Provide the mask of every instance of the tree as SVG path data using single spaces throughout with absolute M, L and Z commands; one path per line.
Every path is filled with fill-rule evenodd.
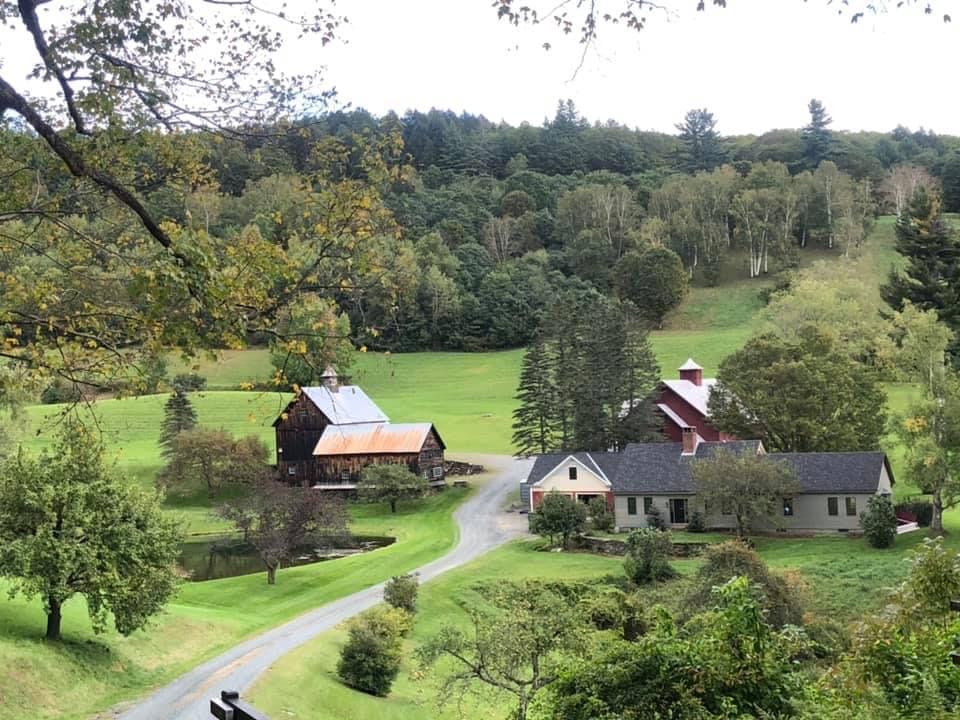
M 627 254 L 618 262 L 613 271 L 615 288 L 618 296 L 633 303 L 638 309 L 642 316 L 658 327 L 662 327 L 665 315 L 680 304 L 688 292 L 688 277 L 680 257 L 668 248 L 652 248 L 640 253 L 631 252 Z
M 941 174 L 944 210 L 948 212 L 960 212 L 960 153 L 953 151 L 944 161 Z M 935 191 L 935 186 L 931 183 L 926 186 L 929 191 Z M 912 192 L 907 199 L 913 196 Z
M 723 164 L 726 154 L 722 141 L 716 129 L 716 121 L 712 113 L 704 108 L 691 110 L 686 113 L 683 122 L 675 125 L 679 132 L 682 150 L 679 160 L 680 166 L 689 174 L 705 171 L 710 171 Z
M 869 498 L 867 510 L 860 513 L 860 523 L 866 538 L 872 547 L 879 548 L 887 548 L 893 545 L 897 535 L 897 520 L 892 501 L 887 496 L 874 496 Z
M 582 646 L 583 620 L 576 593 L 570 592 L 558 583 L 518 582 L 502 581 L 479 589 L 485 603 L 470 606 L 471 631 L 468 635 L 457 626 L 448 625 L 420 647 L 418 654 L 424 666 L 431 666 L 443 657 L 448 660 L 441 687 L 441 703 L 460 697 L 477 685 L 512 697 L 515 704 L 511 717 L 517 720 L 526 720 L 531 703 L 540 691 L 556 679 L 554 668 L 557 660 L 565 653 L 576 651 Z
M 814 170 L 825 160 L 830 156 L 833 138 L 829 126 L 832 122 L 832 118 L 828 115 L 825 107 L 817 98 L 809 101 L 810 122 L 802 130 L 804 157 L 808 170 Z
M 930 527 L 931 535 L 944 534 L 943 511 L 960 504 L 960 412 L 960 381 L 955 372 L 949 372 L 934 383 L 932 390 L 927 391 L 922 399 L 914 403 L 893 422 L 894 429 L 906 449 L 906 476 L 923 492 L 930 495 L 933 512 Z
M 737 536 L 741 538 L 751 529 L 760 524 L 779 525 L 782 521 L 784 499 L 792 497 L 801 491 L 789 468 L 764 456 L 746 452 L 737 453 L 721 448 L 712 453 L 709 458 L 693 461 L 691 469 L 697 489 L 697 496 L 712 515 L 718 511 L 735 516 Z
M 592 529 L 601 532 L 608 532 L 613 529 L 615 521 L 615 516 L 608 504 L 605 498 L 598 497 L 591 500 L 588 504 L 588 513 Z
M 574 535 L 582 533 L 585 527 L 587 516 L 587 507 L 567 495 L 553 491 L 544 495 L 540 503 L 529 518 L 530 524 L 530 531 L 535 534 L 548 537 L 552 546 L 559 535 L 561 541 L 561 547 L 568 548 L 570 538 Z
M 173 451 L 174 442 L 180 433 L 191 430 L 197 425 L 197 417 L 187 392 L 183 389 L 177 387 L 165 403 L 164 408 L 164 417 L 160 436 L 161 454 L 168 459 Z
M 880 288 L 882 297 L 894 310 L 901 310 L 907 300 L 921 310 L 935 310 L 943 322 L 955 331 L 960 327 L 960 299 L 957 292 L 960 287 L 960 240 L 942 217 L 938 198 L 921 186 L 914 195 L 907 210 L 895 226 L 897 252 L 907 260 L 903 272 L 892 270 L 887 284 Z
M 348 638 L 342 649 L 336 673 L 347 686 L 375 696 L 387 697 L 399 670 L 402 658 L 402 639 L 412 624 L 412 617 L 404 610 L 389 605 L 373 607 L 348 624 Z
M 47 616 L 46 639 L 59 640 L 63 605 L 74 595 L 83 596 L 95 632 L 103 632 L 111 615 L 117 631 L 125 635 L 143 627 L 166 604 L 176 589 L 174 563 L 180 551 L 180 536 L 176 522 L 163 514 L 158 496 L 143 493 L 106 462 L 102 445 L 86 427 L 68 418 L 60 429 L 52 454 L 34 458 L 22 451 L 0 465 L 0 576 L 9 581 L 11 592 L 41 598 Z
M 232 522 L 259 554 L 267 570 L 267 583 L 273 585 L 276 581 L 276 572 L 311 540 L 318 540 L 325 535 L 346 533 L 348 517 L 342 500 L 331 493 L 286 484 L 263 476 L 245 497 L 221 506 L 218 511 L 222 517 Z
M 372 502 L 388 502 L 392 513 L 396 512 L 397 503 L 401 500 L 422 497 L 429 489 L 428 480 L 412 472 L 408 466 L 399 464 L 375 464 L 365 467 L 361 474 L 361 480 L 357 487 L 357 491 L 362 498 Z
M 386 584 L 384 590 L 384 600 L 387 604 L 412 614 L 416 614 L 416 604 L 418 592 L 418 581 L 415 575 L 407 574 L 392 577 Z
M 677 576 L 677 572 L 669 563 L 669 559 L 673 554 L 673 545 L 669 532 L 648 528 L 632 531 L 626 538 L 627 555 L 624 564 L 625 572 L 628 579 L 635 584 L 640 585 L 666 580 Z
M 296 304 L 284 310 L 278 318 L 277 334 L 270 345 L 270 360 L 275 370 L 274 381 L 278 388 L 287 389 L 294 385 L 305 387 L 315 384 L 327 367 L 332 366 L 342 371 L 349 368 L 354 354 L 349 317 L 344 313 L 338 313 L 335 304 L 316 295 L 303 295 Z
M 924 187 L 929 192 L 936 192 L 937 182 L 924 167 L 908 163 L 901 163 L 889 169 L 880 187 L 880 191 L 886 207 L 886 211 L 892 210 L 899 222 L 919 187 Z M 960 181 L 960 164 L 957 165 L 958 179 Z
M 526 352 L 523 359 L 516 399 L 519 403 L 513 414 L 513 443 L 522 458 L 536 453 L 545 454 L 549 452 L 555 447 L 557 434 L 556 417 L 557 390 L 554 381 L 554 371 L 551 358 L 543 342 L 536 342 Z
M 400 163 L 394 140 L 334 141 L 317 150 L 308 203 L 297 214 L 313 234 L 279 245 L 251 231 L 223 237 L 186 218 L 184 209 L 195 188 L 207 186 L 212 173 L 204 161 L 208 146 L 258 138 L 266 144 L 285 134 L 273 123 L 320 99 L 301 92 L 316 80 L 316 72 L 286 75 L 273 60 L 295 29 L 326 42 L 333 40 L 342 18 L 316 5 L 302 12 L 275 13 L 251 3 L 173 2 L 159 4 L 138 0 L 103 5 L 94 18 L 84 4 L 53 14 L 40 12 L 43 0 L 1 1 L 0 16 L 35 49 L 38 72 L 50 80 L 42 99 L 25 93 L 5 74 L 0 76 L 0 116 L 14 122 L 3 126 L 3 177 L 12 171 L 30 179 L 4 185 L 0 254 L 15 261 L 0 284 L 0 323 L 21 338 L 16 347 L 4 347 L 5 360 L 22 368 L 38 383 L 56 376 L 90 388 L 142 392 L 151 382 L 140 366 L 174 347 L 187 354 L 242 345 L 250 333 L 275 332 L 278 312 L 296 303 L 305 287 L 346 288 L 367 249 L 361 242 L 392 225 L 376 186 Z M 197 62 L 196 48 L 203 44 L 203 62 Z
M 209 429 L 200 427 L 179 433 L 171 441 L 167 465 L 158 473 L 157 484 L 165 489 L 183 492 L 203 487 L 211 497 L 227 486 L 251 485 L 269 474 L 268 460 L 269 452 L 267 446 L 258 437 L 250 436 L 237 439 L 224 429 Z
M 874 371 L 838 352 L 830 338 L 813 328 L 802 328 L 793 342 L 767 334 L 752 338 L 740 349 L 723 360 L 709 403 L 711 422 L 720 430 L 739 437 L 762 439 L 767 450 L 774 452 L 799 452 L 873 450 L 878 448 L 886 418 L 886 399 Z

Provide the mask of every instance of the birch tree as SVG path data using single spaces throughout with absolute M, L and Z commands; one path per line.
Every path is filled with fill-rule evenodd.
M 935 178 L 923 167 L 908 163 L 901 163 L 889 169 L 880 187 L 880 192 L 887 209 L 892 209 L 898 221 L 919 187 L 923 187 L 928 190 L 935 190 L 938 184 Z

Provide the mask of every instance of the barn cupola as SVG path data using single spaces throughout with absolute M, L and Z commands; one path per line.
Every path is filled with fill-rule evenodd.
M 328 365 L 320 378 L 322 386 L 329 390 L 331 392 L 339 392 L 339 377 L 335 369 L 332 365 Z
M 697 386 L 701 386 L 703 382 L 703 368 L 696 363 L 692 358 L 689 358 L 679 369 L 680 380 L 686 380 Z

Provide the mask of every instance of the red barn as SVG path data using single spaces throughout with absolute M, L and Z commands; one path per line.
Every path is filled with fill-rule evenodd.
M 679 442 L 683 440 L 684 431 L 695 430 L 703 441 L 724 441 L 737 439 L 732 436 L 718 431 L 709 422 L 708 402 L 711 390 L 716 382 L 715 378 L 703 378 L 703 369 L 691 357 L 679 369 L 679 380 L 662 380 L 657 406 L 664 417 L 664 430 L 670 441 Z

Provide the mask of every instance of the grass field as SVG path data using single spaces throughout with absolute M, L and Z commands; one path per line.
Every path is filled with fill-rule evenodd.
M 383 505 L 354 506 L 352 527 L 357 533 L 395 536 L 397 543 L 373 552 L 324 563 L 280 570 L 276 586 L 267 586 L 264 573 L 206 582 L 183 584 L 175 600 L 148 630 L 125 638 L 112 631 L 94 635 L 81 600 L 73 599 L 64 606 L 63 643 L 43 642 L 44 617 L 39 601 L 6 600 L 6 587 L 0 582 L 0 669 L 0 707 L 4 716 L 38 720 L 48 718 L 85 718 L 116 703 L 140 695 L 248 637 L 316 607 L 419 566 L 445 553 L 458 538 L 451 513 L 470 490 L 457 488 L 421 501 L 401 503 L 395 516 Z

